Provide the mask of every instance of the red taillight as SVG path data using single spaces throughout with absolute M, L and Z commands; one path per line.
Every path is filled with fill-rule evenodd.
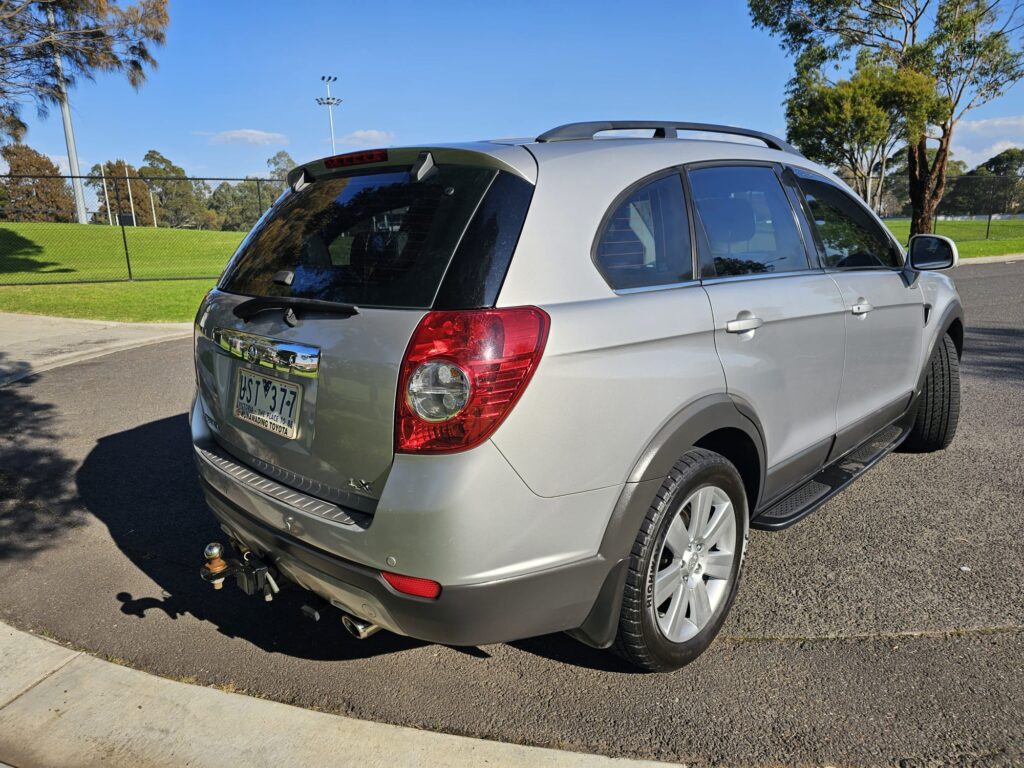
M 539 361 L 547 339 L 549 324 L 549 316 L 535 306 L 497 309 L 430 312 L 422 319 L 412 337 L 401 367 L 397 397 L 395 448 L 397 452 L 416 453 L 440 453 L 466 450 L 486 440 L 502 422 L 524 390 Z M 452 408 L 453 415 L 447 418 L 424 418 L 414 409 L 410 393 L 410 381 L 420 366 L 439 359 L 453 363 L 460 370 L 452 369 L 452 375 L 468 377 L 469 393 L 464 405 Z
M 385 571 L 381 571 L 382 576 L 396 591 L 413 596 L 432 599 L 436 599 L 441 594 L 441 585 L 429 579 L 407 576 Z
M 329 169 L 381 162 L 385 162 L 389 159 L 387 150 L 375 150 L 360 151 L 329 157 L 323 160 L 324 166 Z

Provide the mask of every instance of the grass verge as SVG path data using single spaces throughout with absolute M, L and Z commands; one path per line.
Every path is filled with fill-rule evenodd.
M 193 320 L 202 297 L 215 284 L 213 279 L 199 280 L 171 280 L 148 282 L 9 286 L 0 287 L 0 311 L 90 319 L 136 322 L 187 322 Z
M 952 239 L 956 242 L 960 256 L 964 258 L 1018 254 L 1024 253 L 1024 220 L 992 220 L 990 229 L 987 220 L 952 221 L 940 220 L 936 222 L 935 233 Z M 894 219 L 885 222 L 897 239 L 905 246 L 909 240 L 910 219 Z M 991 237 L 986 239 L 986 233 Z
M 134 227 L 126 228 L 123 239 L 120 227 L 58 223 L 5 223 L 0 226 L 0 282 L 18 283 L 124 279 L 128 277 L 128 266 L 125 254 L 125 240 L 128 246 L 132 275 L 135 279 L 174 278 L 219 275 L 245 233 Z

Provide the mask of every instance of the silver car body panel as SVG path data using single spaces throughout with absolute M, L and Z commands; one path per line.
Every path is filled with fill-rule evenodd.
M 728 391 L 751 404 L 762 424 L 769 471 L 836 434 L 836 408 L 842 384 L 846 311 L 839 291 L 828 275 L 813 271 L 805 273 L 741 280 L 727 279 L 706 284 L 715 319 L 715 342 L 725 370 Z M 746 315 L 761 319 L 762 327 L 742 333 L 726 332 L 726 323 Z
M 591 301 L 541 306 L 551 315 L 551 332 L 537 374 L 512 413 L 496 432 L 493 441 L 533 491 L 542 496 L 553 496 L 624 483 L 643 449 L 671 417 L 690 402 L 725 389 L 725 380 L 715 348 L 711 310 L 706 292 L 699 285 L 671 290 L 637 293 Z
M 843 430 L 870 414 L 900 399 L 906 400 L 914 387 L 919 370 L 924 331 L 924 313 L 922 293 L 917 284 L 908 285 L 903 271 L 878 269 L 829 272 L 841 292 L 846 309 L 846 350 L 842 390 L 838 407 L 838 429 Z M 854 309 L 870 303 L 869 311 L 854 314 Z

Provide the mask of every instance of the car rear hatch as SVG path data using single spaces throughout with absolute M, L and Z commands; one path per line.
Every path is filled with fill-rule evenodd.
M 436 149 L 362 152 L 331 158 L 292 171 L 292 186 L 247 235 L 197 317 L 196 368 L 205 418 L 221 448 L 262 474 L 311 495 L 372 515 L 393 460 L 395 403 L 399 367 L 415 327 L 429 309 L 493 305 L 533 191 L 521 171 L 488 154 Z

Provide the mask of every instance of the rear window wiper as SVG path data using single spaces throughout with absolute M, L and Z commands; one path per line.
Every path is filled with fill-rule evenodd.
M 303 309 L 314 312 L 344 316 L 352 316 L 358 314 L 358 310 L 354 305 L 299 297 L 255 297 L 242 302 L 234 307 L 233 312 L 240 319 L 247 321 L 260 312 L 271 309 L 301 310 Z

